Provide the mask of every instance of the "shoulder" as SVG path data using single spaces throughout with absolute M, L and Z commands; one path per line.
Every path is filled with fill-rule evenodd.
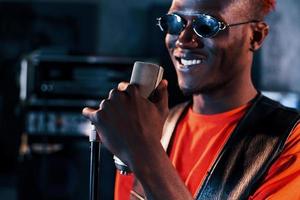
M 300 130 L 300 125 L 299 120 L 295 125 L 286 141 L 282 152 L 271 166 L 266 174 L 259 187 L 249 199 L 254 200 L 264 200 L 262 199 L 278 200 L 283 198 L 288 199 L 300 199 L 300 193 L 299 189 L 300 183 Z
M 282 155 L 287 154 L 299 153 L 300 151 L 300 121 L 298 121 L 296 125 L 295 125 L 288 138 L 284 146 L 284 151 L 283 149 Z

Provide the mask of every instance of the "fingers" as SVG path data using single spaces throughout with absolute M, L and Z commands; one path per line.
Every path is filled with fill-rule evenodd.
M 85 107 L 82 111 L 82 115 L 89 119 L 89 120 L 93 122 L 94 116 L 97 110 L 91 108 Z
M 102 118 L 106 116 L 106 112 L 103 110 L 101 110 L 105 107 L 109 107 L 109 103 L 108 100 L 103 100 L 102 102 L 101 100 L 100 107 L 102 108 L 96 109 L 98 110 L 87 107 L 85 107 L 82 111 L 82 115 L 88 119 L 93 124 L 97 126 L 103 122 Z
M 164 114 L 168 112 L 168 90 L 167 92 L 168 81 L 165 79 L 163 79 L 160 83 L 155 90 L 153 95 L 150 99 L 150 101 L 151 101 L 156 105 L 160 112 Z M 122 89 L 126 88 L 126 89 L 122 91 L 129 96 L 141 96 L 138 85 L 134 84 L 130 84 L 125 82 L 121 82 L 118 87 L 118 88 Z M 113 93 L 114 92 L 110 93 L 113 94 Z
M 119 94 L 120 96 L 119 92 L 120 94 L 120 90 L 116 89 L 111 89 L 113 90 L 110 90 L 108 97 L 108 99 L 112 99 L 117 97 Z
M 163 79 L 157 87 L 155 91 L 155 97 L 156 101 L 154 102 L 159 110 L 163 113 L 167 111 L 168 111 L 168 92 L 167 88 L 168 84 L 167 80 Z
M 138 85 L 134 84 L 129 84 L 126 89 L 125 92 L 127 92 L 129 94 L 133 95 L 138 93 Z
M 93 122 L 97 121 L 97 117 L 99 114 L 104 112 L 108 110 L 114 109 L 115 106 L 120 104 L 117 102 L 126 102 L 125 98 L 126 99 L 128 99 L 128 97 L 138 96 L 139 94 L 138 90 L 138 86 L 134 84 L 130 84 L 126 82 L 123 82 L 119 83 L 118 88 L 112 89 L 109 93 L 109 95 L 107 99 L 103 99 L 100 103 L 99 105 L 99 109 L 97 110 L 90 108 L 87 107 L 82 110 L 82 114 L 87 118 L 93 123 Z
M 91 108 L 90 108 L 87 107 L 82 110 L 82 115 L 86 117 L 86 118 L 90 120 L 91 124 L 94 125 L 93 129 L 97 129 L 96 123 L 97 111 L 99 110 L 95 110 Z M 101 134 L 100 134 L 99 130 L 96 130 L 96 141 L 98 141 L 102 142 Z
M 130 96 L 134 95 L 138 95 L 138 85 L 134 84 L 131 84 L 127 82 L 120 82 L 118 85 L 117 90 L 121 92 L 126 92 L 124 93 Z M 109 97 L 110 98 L 112 93 L 114 92 L 112 91 L 111 90 Z
M 128 87 L 123 91 L 122 91 L 116 88 L 111 90 L 110 91 L 108 97 L 106 100 L 109 101 L 109 100 L 113 101 L 117 100 L 118 101 L 123 98 L 128 96 L 129 95 L 128 91 Z
M 106 103 L 107 105 L 107 100 L 104 99 L 100 102 L 99 107 L 100 110 L 104 108 L 104 104 Z
M 108 99 L 112 99 L 114 96 L 118 96 L 115 94 L 119 94 L 120 91 L 122 94 L 126 94 L 127 92 L 127 95 L 134 93 L 133 91 L 135 90 L 133 89 L 132 84 L 131 84 L 128 82 L 120 82 L 117 87 L 117 88 L 111 90 L 109 93 Z
M 118 85 L 117 89 L 121 91 L 125 91 L 129 84 L 128 82 L 120 82 Z
M 110 109 L 112 107 L 108 104 L 110 104 L 110 100 L 102 100 L 99 106 L 99 110 L 98 108 L 97 110 L 92 108 L 86 107 L 82 110 L 82 115 L 91 121 L 95 125 L 101 121 L 101 116 L 105 115 L 105 111 L 103 110 L 106 106 L 106 109 Z

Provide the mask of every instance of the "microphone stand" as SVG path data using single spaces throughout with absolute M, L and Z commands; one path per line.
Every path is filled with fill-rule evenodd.
M 97 135 L 96 128 L 93 124 L 93 128 L 90 135 L 89 134 L 90 148 L 90 174 L 89 193 L 89 200 L 99 200 L 99 192 L 98 194 L 99 186 L 99 172 L 100 152 L 100 142 L 101 141 L 97 140 Z

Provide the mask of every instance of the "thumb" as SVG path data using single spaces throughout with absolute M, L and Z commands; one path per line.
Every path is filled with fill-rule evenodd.
M 153 95 L 154 95 L 153 101 L 152 101 L 156 106 L 162 114 L 166 114 L 168 111 L 168 92 L 167 87 L 168 83 L 166 79 L 163 79 L 159 84 L 155 90 Z
M 94 118 L 96 110 L 95 110 L 91 108 L 85 107 L 82 111 L 82 115 L 88 119 L 92 122 L 94 122 Z

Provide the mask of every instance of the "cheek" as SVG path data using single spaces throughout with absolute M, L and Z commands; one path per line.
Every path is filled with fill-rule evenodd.
M 241 41 L 237 38 L 236 37 L 235 41 L 229 44 L 222 46 L 219 53 L 220 55 L 220 71 L 224 76 L 225 77 L 229 77 L 238 73 L 239 73 L 245 69 L 245 68 L 241 66 L 244 66 L 245 59 L 248 57 L 245 54 L 245 48 L 244 43 L 246 42 Z
M 177 36 L 173 36 L 169 34 L 167 34 L 165 38 L 165 44 L 166 46 L 169 50 L 170 52 L 170 50 L 175 48 L 176 44 Z

